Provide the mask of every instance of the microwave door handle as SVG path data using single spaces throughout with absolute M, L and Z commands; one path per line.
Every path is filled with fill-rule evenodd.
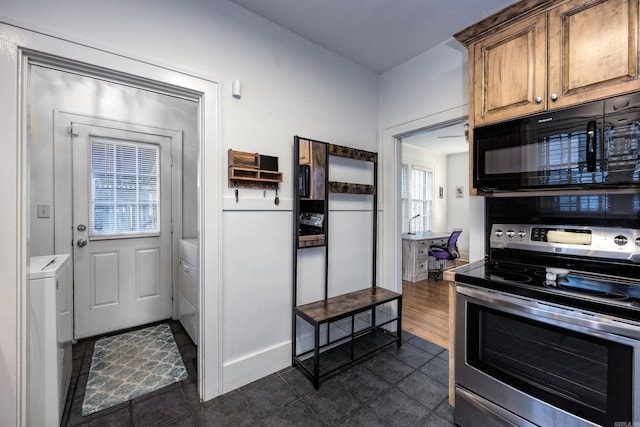
M 596 152 L 597 130 L 597 126 L 596 121 L 589 121 L 587 125 L 587 129 L 586 160 L 587 172 L 595 172 L 596 168 Z

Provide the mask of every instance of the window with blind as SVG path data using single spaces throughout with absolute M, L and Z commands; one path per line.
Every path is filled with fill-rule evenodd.
M 433 175 L 432 171 L 412 165 L 403 164 L 401 174 L 401 202 L 402 232 L 405 233 L 409 232 L 428 231 L 432 229 L 433 215 Z M 420 215 L 409 224 L 410 219 L 418 214 Z M 408 229 L 411 224 L 411 230 Z
M 160 235 L 159 204 L 159 147 L 155 145 L 101 138 L 91 138 L 89 145 L 90 158 L 89 189 L 89 237 L 94 239 L 107 238 L 122 238 L 155 235 Z

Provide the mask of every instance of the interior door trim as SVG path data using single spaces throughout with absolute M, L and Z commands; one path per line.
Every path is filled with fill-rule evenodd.
M 220 172 L 224 158 L 220 142 L 219 117 L 220 93 L 218 79 L 185 73 L 172 67 L 108 51 L 101 47 L 58 35 L 48 35 L 37 29 L 3 19 L 0 23 L 0 68 L 5 79 L 0 79 L 0 88 L 4 101 L 0 107 L 0 138 L 5 141 L 16 141 L 3 146 L 1 176 L 7 202 L 0 223 L 4 238 L 0 245 L 0 253 L 9 269 L 5 278 L 0 280 L 6 329 L 0 342 L 0 352 L 8 357 L 2 362 L 7 381 L 0 384 L 1 408 L 3 425 L 24 425 L 26 412 L 26 299 L 25 295 L 29 249 L 28 241 L 29 233 L 28 219 L 30 215 L 28 180 L 28 119 L 29 61 L 32 57 L 52 66 L 62 60 L 106 70 L 115 77 L 137 76 L 151 86 L 156 82 L 186 94 L 195 94 L 199 104 L 198 119 L 199 154 L 198 165 L 199 186 L 198 221 L 201 242 L 200 259 L 200 280 L 202 284 L 201 307 L 207 307 L 208 311 L 203 311 L 200 321 L 203 339 L 198 349 L 199 394 L 204 401 L 221 394 L 222 357 L 221 352 L 221 257 L 220 238 L 222 225 Z M 201 355 L 206 352 L 207 360 Z

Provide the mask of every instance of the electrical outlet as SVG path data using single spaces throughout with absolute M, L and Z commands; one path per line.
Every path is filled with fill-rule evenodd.
M 44 205 L 37 205 L 37 217 L 40 218 L 50 218 L 50 205 L 46 205 L 42 204 Z

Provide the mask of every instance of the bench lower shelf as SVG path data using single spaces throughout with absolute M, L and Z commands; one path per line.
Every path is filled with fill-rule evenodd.
M 295 337 L 293 365 L 299 368 L 312 381 L 315 388 L 319 388 L 321 378 L 338 371 L 356 361 L 392 344 L 401 345 L 401 323 L 402 295 L 385 289 L 373 287 L 305 305 L 296 307 L 293 313 L 301 324 L 297 330 L 302 332 L 301 336 Z
M 296 357 L 295 364 L 314 384 L 315 388 L 319 388 L 319 380 L 324 377 L 337 372 L 356 361 L 366 357 L 382 349 L 395 343 L 399 345 L 399 340 L 397 334 L 382 329 L 371 331 L 352 340 L 350 340 L 321 352 L 319 357 L 323 360 L 319 365 L 319 373 L 317 377 L 314 374 L 314 368 L 316 359 L 314 355 L 310 354 L 308 358 Z M 315 383 L 317 378 L 318 384 Z

